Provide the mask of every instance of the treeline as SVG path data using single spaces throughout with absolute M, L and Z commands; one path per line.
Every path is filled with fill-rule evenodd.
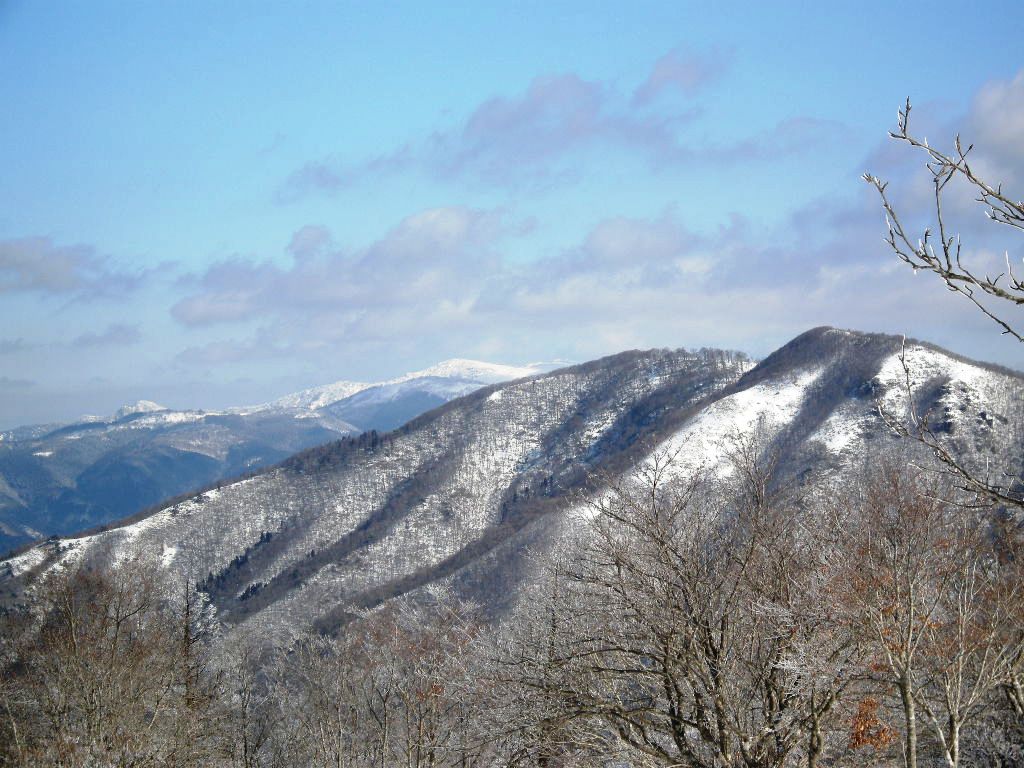
M 262 648 L 218 626 L 204 594 L 136 558 L 112 570 L 91 562 L 33 584 L 36 608 L 4 617 L 0 695 L 0 764 L 26 766 L 452 766 L 692 766 L 696 768 L 815 766 L 1010 766 L 1024 764 L 1024 603 L 1021 536 L 1012 516 L 959 494 L 942 477 L 893 460 L 838 488 L 788 488 L 776 475 L 771 457 L 751 440 L 732 446 L 729 473 L 682 475 L 667 456 L 653 459 L 625 480 L 607 479 L 607 491 L 583 509 L 576 545 L 539 558 L 536 576 L 512 612 L 494 621 L 440 589 L 396 599 L 345 624 L 336 637 L 310 636 L 286 649 Z

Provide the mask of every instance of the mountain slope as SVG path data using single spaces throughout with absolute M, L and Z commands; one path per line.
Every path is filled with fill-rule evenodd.
M 147 400 L 124 406 L 108 419 L 91 417 L 74 424 L 36 429 L 26 428 L 0 433 L 0 552 L 26 541 L 54 534 L 68 534 L 120 519 L 169 498 L 279 462 L 297 451 L 364 430 L 392 428 L 428 410 L 494 381 L 518 378 L 542 370 L 544 366 L 519 368 L 455 359 L 426 370 L 381 383 L 338 382 L 284 397 L 270 404 L 214 412 L 170 410 Z
M 777 452 L 779 482 L 840 484 L 863 471 L 869 474 L 880 458 L 890 456 L 925 463 L 931 458 L 919 444 L 896 437 L 878 414 L 879 403 L 896 420 L 907 417 L 907 403 L 900 337 L 818 328 L 801 335 L 761 362 L 736 382 L 658 430 L 642 451 L 633 454 L 626 469 L 655 456 L 672 456 L 672 471 L 681 475 L 695 470 L 727 475 L 732 468 L 726 454 L 735 437 L 757 434 Z M 1016 480 L 1016 493 L 1024 493 L 1024 374 L 968 360 L 927 344 L 907 342 L 906 353 L 917 413 L 928 413 L 933 428 L 946 447 L 966 466 L 984 476 L 987 467 L 1000 467 Z M 531 576 L 531 561 L 524 553 L 569 549 L 589 512 L 585 503 L 565 501 L 486 554 L 444 579 L 461 594 L 495 608 L 506 604 L 515 593 L 508 587 Z
M 625 472 L 658 451 L 675 453 L 677 470 L 729 471 L 724 457 L 731 435 L 758 432 L 779 450 L 781 473 L 790 478 L 837 475 L 858 470 L 897 443 L 876 412 L 877 401 L 897 413 L 905 404 L 899 338 L 815 328 L 754 367 L 735 353 L 656 350 L 623 354 L 527 380 L 486 388 L 419 417 L 393 433 L 350 438 L 302 453 L 268 472 L 167 508 L 135 524 L 87 538 L 47 543 L 7 563 L 14 576 L 110 550 L 119 559 L 139 550 L 160 556 L 164 565 L 202 583 L 222 619 L 236 632 L 283 641 L 311 626 L 326 631 L 337 629 L 351 612 L 441 580 L 496 609 L 513 593 L 516 580 L 529 577 L 528 550 L 550 548 L 580 525 L 580 507 L 573 494 L 600 492 L 593 478 L 600 473 Z M 967 463 L 1008 467 L 1019 477 L 1024 439 L 1024 380 L 1017 374 L 965 361 L 925 345 L 910 345 L 907 355 L 918 403 L 932 411 L 946 441 Z
M 38 547 L 15 561 L 15 571 L 53 555 L 78 558 L 108 548 L 120 558 L 137 548 L 163 555 L 169 567 L 182 569 L 207 589 L 224 620 L 269 633 L 283 627 L 336 626 L 349 608 L 373 603 L 382 595 L 407 589 L 478 557 L 525 526 L 585 479 L 587 469 L 623 464 L 662 426 L 682 417 L 687 410 L 737 380 L 751 366 L 742 355 L 659 350 L 629 353 L 505 385 L 490 386 L 435 410 L 382 437 L 369 434 L 310 450 L 267 472 L 170 507 L 138 523 L 87 538 Z

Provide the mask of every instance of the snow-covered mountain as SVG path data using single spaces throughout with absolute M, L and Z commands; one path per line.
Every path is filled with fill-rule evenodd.
M 247 412 L 280 409 L 301 409 L 316 410 L 336 403 L 366 390 L 381 389 L 389 393 L 411 390 L 423 385 L 446 400 L 463 395 L 484 384 L 491 384 L 530 376 L 560 367 L 566 363 L 538 363 L 525 366 L 511 366 L 464 359 L 451 359 L 426 369 L 381 382 L 371 383 L 340 381 L 303 390 L 277 399 L 267 404 L 240 409 Z
M 163 406 L 148 400 L 139 400 L 134 403 L 124 405 L 115 412 L 113 420 L 117 421 L 132 415 L 137 414 L 155 413 L 170 410 Z
M 674 454 L 677 473 L 697 469 L 728 473 L 725 451 L 734 437 L 756 431 L 779 451 L 781 472 L 795 481 L 841 475 L 867 466 L 882 453 L 902 445 L 877 414 L 879 403 L 898 417 L 907 404 L 899 338 L 821 328 L 805 333 L 755 366 L 740 354 L 706 350 L 630 352 L 523 380 L 489 386 L 432 411 L 387 434 L 364 434 L 300 453 L 275 468 L 169 506 L 130 525 L 83 538 L 47 542 L 1 565 L 10 574 L 0 589 L 17 592 L 18 577 L 104 551 L 118 558 L 140 550 L 202 585 L 228 630 L 282 642 L 310 627 L 333 631 L 353 612 L 440 581 L 496 609 L 515 592 L 515 585 L 529 574 L 528 551 L 549 549 L 580 528 L 580 494 L 601 493 L 593 478 L 628 471 L 659 451 Z M 1024 377 L 1013 372 L 968 361 L 924 344 L 908 344 L 905 356 L 918 408 L 929 409 L 934 430 L 971 467 L 1000 466 L 1021 478 L 1024 441 Z
M 144 399 L 124 406 L 108 417 L 87 416 L 72 424 L 27 427 L 0 433 L 0 553 L 25 542 L 54 534 L 68 534 L 115 521 L 171 497 L 278 462 L 297 451 L 364 430 L 389 430 L 428 410 L 486 385 L 552 369 L 553 365 L 515 367 L 468 360 L 450 360 L 427 369 L 379 383 L 338 382 L 288 395 L 267 404 L 214 411 L 174 410 Z

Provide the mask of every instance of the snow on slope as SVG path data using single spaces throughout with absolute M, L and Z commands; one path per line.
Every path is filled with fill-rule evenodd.
M 716 401 L 686 423 L 684 427 L 658 447 L 654 453 L 672 457 L 672 473 L 681 475 L 704 469 L 713 472 L 720 477 L 726 477 L 732 470 L 727 461 L 727 454 L 734 439 L 761 429 L 765 438 L 770 439 L 793 419 L 805 400 L 808 388 L 819 378 L 824 369 L 819 367 L 784 379 L 770 379 Z
M 808 388 L 820 378 L 825 368 L 818 367 L 780 379 L 770 379 L 724 397 L 712 403 L 686 422 L 683 427 L 648 454 L 646 461 L 669 459 L 666 478 L 683 478 L 698 472 L 709 472 L 722 480 L 733 472 L 727 456 L 735 440 L 760 430 L 764 438 L 770 440 L 794 418 L 806 399 Z M 602 500 L 608 498 L 608 490 L 597 493 L 587 502 L 574 505 L 565 513 L 568 519 L 591 520 Z M 575 535 L 571 526 L 562 533 L 571 537 Z
M 408 510 L 403 519 L 389 534 L 361 549 L 348 564 L 327 566 L 285 598 L 262 612 L 254 621 L 261 631 L 302 625 L 304 617 L 316 614 L 340 596 L 373 588 L 423 568 L 432 568 L 478 538 L 495 519 L 504 492 L 519 471 L 539 449 L 544 435 L 562 420 L 565 413 L 578 405 L 579 392 L 565 385 L 567 381 L 557 376 L 504 387 L 502 398 L 487 398 L 479 407 L 477 418 L 491 427 L 462 432 L 462 414 L 455 412 L 443 416 L 434 430 L 409 437 L 418 445 L 394 449 L 397 453 L 374 459 L 375 473 L 408 476 L 442 454 L 446 434 L 459 433 L 466 443 L 438 475 L 446 478 Z M 352 477 L 342 487 L 334 511 L 319 518 L 296 544 L 259 577 L 263 579 L 286 571 L 307 551 L 330 537 L 332 531 L 354 527 L 384 500 L 352 493 Z M 387 485 L 380 476 L 367 478 L 367 486 L 378 492 Z
M 943 417 L 951 420 L 955 428 L 976 419 L 978 413 L 999 408 L 1006 395 L 1006 383 L 1001 375 L 927 347 L 911 344 L 903 352 L 890 355 L 882 363 L 874 382 L 880 395 L 867 411 L 855 402 L 845 403 L 833 412 L 811 438 L 822 442 L 830 453 L 840 454 L 856 448 L 866 429 L 878 423 L 877 408 L 881 408 L 893 418 L 904 419 L 909 417 L 908 385 L 916 402 L 924 393 L 924 389 L 930 382 L 941 381 L 945 384 L 936 404 L 942 411 Z M 920 412 L 921 404 L 914 402 L 914 408 Z
M 255 412 L 277 408 L 314 410 L 334 402 L 344 399 L 372 386 L 374 384 L 341 380 L 330 384 L 310 388 L 284 396 L 266 404 L 235 409 L 239 412 Z
M 971 392 L 982 401 L 995 394 L 993 387 L 998 387 L 996 375 L 979 366 L 954 359 L 949 356 L 925 347 L 914 345 L 906 347 L 904 356 L 906 367 L 899 354 L 889 357 L 880 369 L 877 380 L 886 389 L 880 404 L 894 414 L 901 415 L 908 407 L 906 385 L 909 371 L 909 383 L 912 391 L 917 391 L 926 383 L 937 378 L 949 379 L 950 387 L 944 398 L 948 400 L 955 393 L 965 394 Z
M 105 523 L 159 501 L 159 495 L 173 496 L 211 481 L 216 474 L 226 477 L 278 460 L 295 451 L 369 429 L 387 432 L 425 411 L 492 383 L 519 378 L 554 367 L 550 365 L 511 366 L 456 359 L 379 384 L 343 381 L 293 394 L 261 406 L 211 410 L 172 410 L 146 399 L 125 405 L 109 416 L 84 418 L 77 423 L 18 429 L 0 433 L 1 438 L 30 461 L 5 453 L 0 476 L 28 492 L 16 496 L 0 493 L 0 551 L 24 542 L 37 527 L 44 536 Z M 75 484 L 88 471 L 107 472 L 112 461 L 125 469 L 110 483 Z M 89 510 L 86 518 L 65 512 L 72 508 Z M 60 498 L 59 506 L 47 506 L 47 500 Z M 126 484 L 124 493 L 116 483 Z M 40 520 L 30 527 L 27 521 Z
M 15 577 L 19 577 L 28 571 L 40 565 L 45 560 L 46 554 L 45 550 L 41 547 L 37 546 L 4 561 L 3 565 L 9 568 L 11 574 Z
M 873 415 L 864 414 L 862 409 L 855 403 L 847 403 L 837 408 L 813 434 L 810 439 L 821 442 L 831 454 L 840 454 L 857 446 L 865 427 L 874 419 Z

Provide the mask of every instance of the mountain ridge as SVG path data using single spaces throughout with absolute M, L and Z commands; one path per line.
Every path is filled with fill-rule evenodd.
M 517 367 L 456 359 L 382 382 L 360 383 L 339 382 L 279 398 L 293 405 L 266 404 L 217 410 L 173 410 L 147 400 L 125 405 L 108 417 L 90 416 L 69 424 L 21 427 L 0 434 L 0 552 L 47 535 L 89 530 L 135 514 L 163 500 L 276 463 L 303 448 L 369 429 L 389 429 L 420 413 L 494 381 L 541 369 L 545 366 Z M 308 397 L 314 391 L 322 406 Z
M 896 414 L 906 405 L 900 355 L 912 370 L 918 403 L 933 412 L 941 439 L 974 467 L 997 461 L 1020 477 L 1024 440 L 1024 377 L 976 365 L 900 337 L 818 328 L 800 335 L 756 365 L 737 352 L 672 350 L 631 351 L 524 380 L 487 386 L 424 414 L 393 431 L 346 438 L 306 450 L 253 477 L 165 507 L 141 521 L 83 539 L 49 542 L 3 564 L 11 577 L 43 571 L 53 563 L 109 550 L 118 558 L 137 550 L 158 554 L 166 567 L 180 569 L 203 588 L 227 629 L 280 643 L 309 628 L 333 633 L 352 615 L 396 596 L 443 582 L 496 611 L 515 595 L 517 582 L 530 578 L 529 551 L 549 549 L 581 526 L 580 500 L 599 491 L 599 476 L 627 473 L 659 452 L 675 455 L 676 474 L 703 471 L 727 474 L 730 440 L 757 434 L 776 450 L 781 474 L 793 482 L 847 477 L 889 451 L 915 449 L 898 440 L 877 414 L 880 404 Z

